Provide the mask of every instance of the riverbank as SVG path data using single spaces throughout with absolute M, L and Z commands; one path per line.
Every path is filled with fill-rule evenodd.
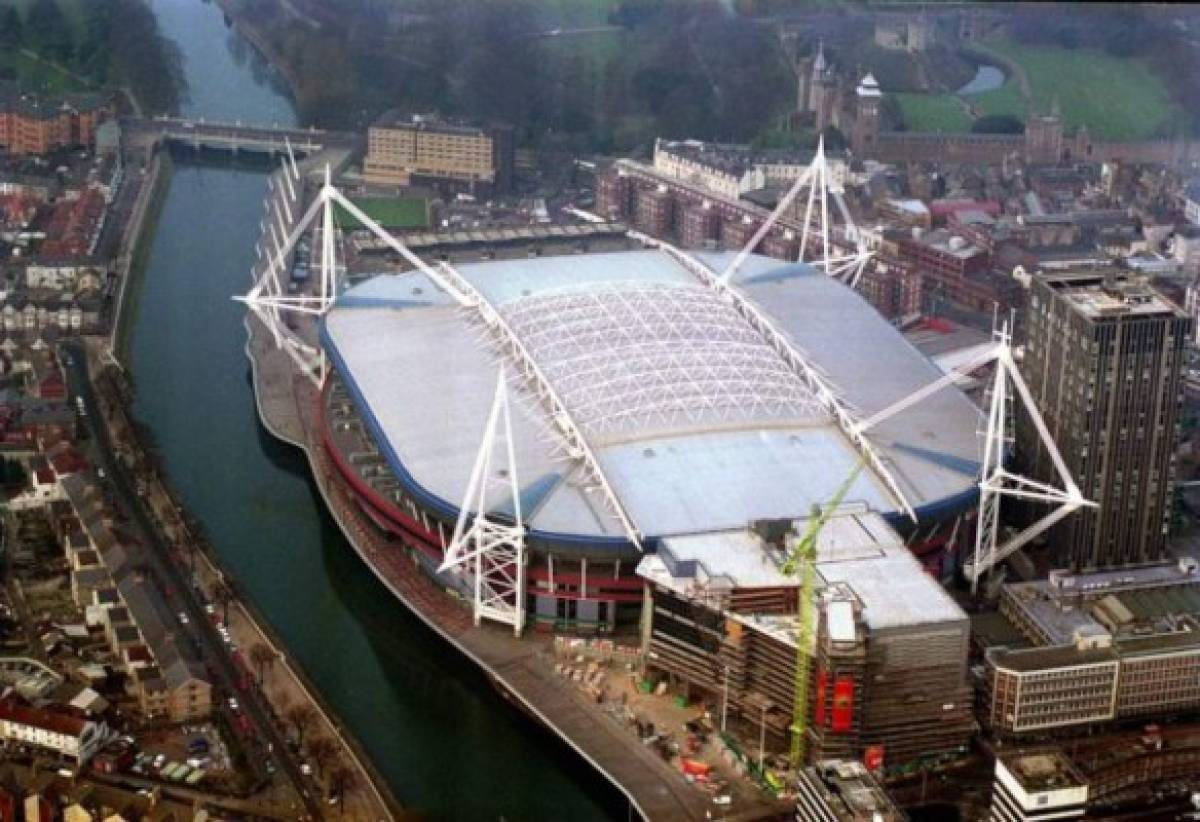
M 102 420 L 129 465 L 144 467 L 137 473 L 142 486 L 141 499 L 172 552 L 172 560 L 192 579 L 207 601 L 221 603 L 227 625 L 239 649 L 241 664 L 248 670 L 255 666 L 254 657 L 262 654 L 256 686 L 270 708 L 274 722 L 282 728 L 290 723 L 301 738 L 300 752 L 306 752 L 304 742 L 323 737 L 336 743 L 336 749 L 322 757 L 310 755 L 323 790 L 343 795 L 336 812 L 357 820 L 404 820 L 403 810 L 340 722 L 301 669 L 289 657 L 286 647 L 251 601 L 240 595 L 236 579 L 222 568 L 206 539 L 192 530 L 182 503 L 161 472 L 144 469 L 153 463 L 122 398 L 105 391 L 100 404 Z M 99 369 L 103 352 L 96 346 L 88 346 L 89 370 Z M 353 771 L 354 776 L 346 776 L 342 768 Z
M 149 244 L 171 177 L 173 166 L 169 153 L 155 151 L 149 164 L 145 167 L 136 200 L 123 232 L 116 263 L 116 274 L 119 282 L 108 347 L 112 357 L 122 362 L 127 355 L 129 303 L 131 299 L 136 309 L 136 294 L 145 274 Z
M 273 661 L 263 666 L 260 686 L 277 722 L 283 726 L 287 715 L 301 705 L 308 705 L 314 719 L 309 738 L 320 736 L 334 741 L 338 766 L 315 768 L 327 788 L 338 787 L 345 798 L 340 812 L 362 820 L 402 819 L 404 812 L 380 774 L 299 665 L 289 656 L 288 649 L 253 602 L 237 594 L 236 578 L 223 569 L 204 538 L 190 530 L 180 497 L 163 476 L 156 472 L 146 478 L 145 500 L 167 540 L 181 553 L 175 557 L 178 563 L 186 562 L 211 602 L 218 592 L 235 591 L 230 601 L 229 627 L 244 655 L 257 644 L 268 650 Z M 127 362 L 133 316 L 137 316 L 138 298 L 149 274 L 148 257 L 158 219 L 175 169 L 169 150 L 153 150 L 122 237 L 117 267 L 120 284 L 106 351 L 103 343 L 88 347 L 93 372 L 98 373 L 105 360 Z M 123 403 L 107 405 L 104 420 L 116 440 L 130 449 L 133 464 L 146 464 L 147 443 L 141 442 L 130 409 Z M 337 773 L 343 764 L 355 775 L 348 777 Z

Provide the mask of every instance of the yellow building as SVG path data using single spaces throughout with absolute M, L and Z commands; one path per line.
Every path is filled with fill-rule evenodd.
M 482 127 L 445 120 L 435 115 L 412 115 L 393 112 L 385 115 L 368 130 L 368 148 L 363 167 L 364 179 L 370 184 L 405 186 L 420 182 L 449 183 L 457 187 L 473 190 L 477 187 L 502 190 L 506 188 L 512 164 L 511 131 L 504 127 Z

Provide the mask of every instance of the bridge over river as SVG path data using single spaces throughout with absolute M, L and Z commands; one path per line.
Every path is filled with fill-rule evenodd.
M 128 141 L 149 147 L 160 141 L 188 146 L 196 150 L 204 149 L 222 151 L 285 154 L 289 145 L 294 153 L 301 156 L 311 155 L 327 149 L 349 153 L 362 146 L 363 138 L 361 134 L 291 126 L 247 124 L 211 121 L 202 118 L 194 119 L 171 117 L 143 118 L 127 117 L 120 120 L 122 131 Z

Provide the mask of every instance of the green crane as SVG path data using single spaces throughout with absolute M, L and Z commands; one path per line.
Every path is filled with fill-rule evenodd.
M 865 466 L 865 460 L 860 460 L 825 506 L 815 505 L 804 534 L 797 541 L 782 566 L 782 572 L 788 576 L 795 576 L 799 570 L 801 577 L 798 598 L 798 625 L 795 685 L 791 732 L 790 763 L 793 769 L 800 769 L 804 764 L 809 701 L 808 696 L 810 677 L 807 657 L 813 634 L 813 605 L 818 537 L 823 528 L 838 507 Z

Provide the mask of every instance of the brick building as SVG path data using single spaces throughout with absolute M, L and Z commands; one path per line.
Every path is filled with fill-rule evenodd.
M 20 94 L 9 88 L 2 88 L 0 92 L 0 147 L 13 154 L 45 154 L 56 149 L 77 146 L 92 147 L 97 126 L 112 116 L 112 108 L 102 96 L 91 94 L 76 94 L 55 98 L 42 98 Z

